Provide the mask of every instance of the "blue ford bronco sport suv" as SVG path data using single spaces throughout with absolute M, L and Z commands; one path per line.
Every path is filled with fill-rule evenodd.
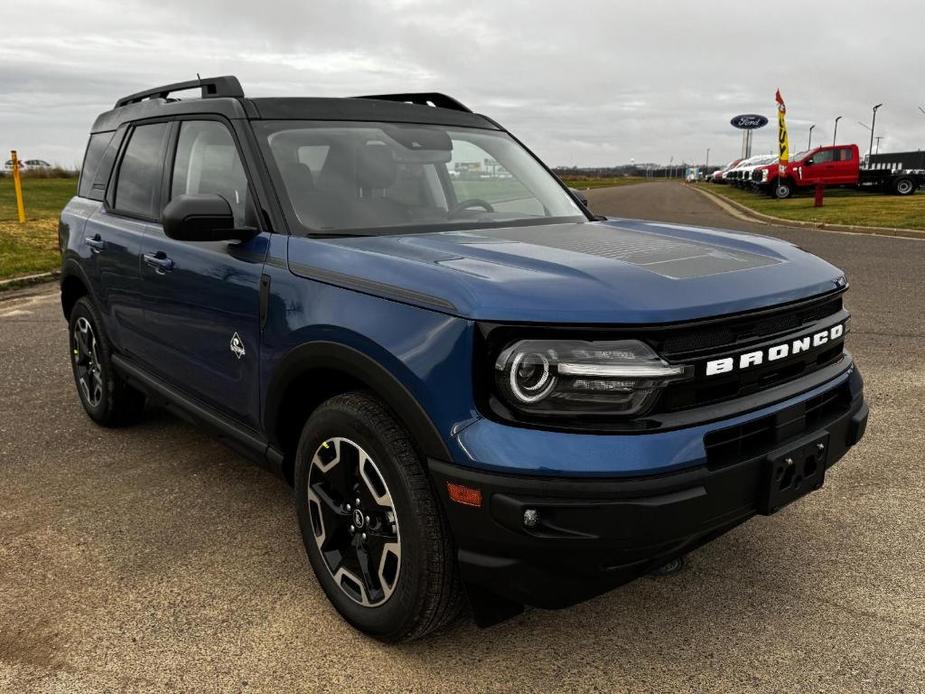
M 148 400 L 215 430 L 230 445 L 291 481 L 309 562 L 333 606 L 355 627 L 386 642 L 419 637 L 450 621 L 467 600 L 477 623 L 488 626 L 528 606 L 561 609 L 657 569 L 757 514 L 769 514 L 822 485 L 827 470 L 863 435 L 868 414 L 859 373 L 844 344 L 848 329 L 843 272 L 787 242 L 740 233 L 595 216 L 534 155 L 500 125 L 442 94 L 404 94 L 349 98 L 247 98 L 233 76 L 162 86 L 121 99 L 92 126 L 77 195 L 61 213 L 62 298 L 78 395 L 89 417 L 103 426 L 128 423 Z M 202 98 L 177 100 L 172 93 L 199 88 Z

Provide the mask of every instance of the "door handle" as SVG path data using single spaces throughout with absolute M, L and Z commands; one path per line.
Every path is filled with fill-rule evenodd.
M 85 244 L 90 247 L 92 253 L 98 253 L 102 251 L 105 245 L 105 243 L 101 238 L 100 234 L 96 234 L 92 237 L 86 237 L 84 240 Z
M 153 268 L 158 275 L 163 275 L 172 270 L 174 266 L 174 261 L 166 256 L 166 255 L 163 251 L 159 251 L 152 254 L 145 253 L 143 257 L 145 264 Z

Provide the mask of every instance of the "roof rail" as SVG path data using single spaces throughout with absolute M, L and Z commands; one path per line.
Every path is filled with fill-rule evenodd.
M 441 93 L 431 92 L 424 92 L 422 93 L 416 93 L 369 95 L 359 96 L 354 98 L 382 100 L 409 103 L 453 110 L 472 113 L 470 109 L 456 99 Z
M 218 76 L 220 77 L 204 78 L 166 85 L 146 90 L 129 95 L 118 100 L 115 105 L 115 109 L 150 98 L 167 98 L 169 94 L 180 91 L 201 88 L 203 98 L 231 97 L 243 99 L 244 93 L 239 81 L 235 76 Z

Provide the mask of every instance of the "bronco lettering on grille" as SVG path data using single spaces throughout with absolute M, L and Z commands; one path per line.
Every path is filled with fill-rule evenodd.
M 752 367 L 767 363 L 776 361 L 821 347 L 831 341 L 838 339 L 844 335 L 845 327 L 844 322 L 827 329 L 780 344 L 735 356 L 711 360 L 706 363 L 706 376 L 718 375 Z

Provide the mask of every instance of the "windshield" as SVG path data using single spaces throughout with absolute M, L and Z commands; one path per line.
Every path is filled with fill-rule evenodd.
M 812 150 L 805 150 L 798 153 L 790 157 L 791 161 L 801 161 L 808 155 L 809 155 Z
M 556 180 L 529 153 L 506 133 L 482 129 L 402 124 L 304 121 L 268 121 L 253 123 L 265 149 L 269 150 L 282 186 L 280 192 L 288 198 L 288 212 L 306 233 L 400 233 L 587 220 L 586 215 Z

